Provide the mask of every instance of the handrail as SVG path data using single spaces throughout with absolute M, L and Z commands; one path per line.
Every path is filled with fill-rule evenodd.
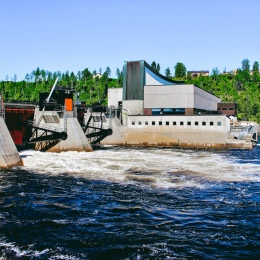
M 30 120 L 27 120 L 27 123 L 28 125 L 41 130 L 48 130 L 58 132 L 64 132 L 65 130 L 65 132 L 67 131 L 63 128 L 62 128 L 51 126 L 44 124 L 34 124 L 34 122 Z

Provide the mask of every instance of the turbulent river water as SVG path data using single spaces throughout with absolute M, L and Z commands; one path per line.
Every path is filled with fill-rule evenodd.
M 195 150 L 171 148 L 127 148 L 107 146 L 90 153 L 67 152 L 61 153 L 45 153 L 32 151 L 19 152 L 24 162 L 24 167 L 0 171 L 0 259 L 260 259 L 260 145 L 252 150 Z

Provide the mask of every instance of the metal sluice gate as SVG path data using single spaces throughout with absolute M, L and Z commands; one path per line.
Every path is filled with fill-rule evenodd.
M 36 150 L 44 150 L 51 146 L 52 146 L 57 143 L 61 140 L 66 140 L 68 136 L 66 131 L 62 131 L 55 127 L 52 127 L 48 125 L 38 125 L 33 123 L 35 122 L 28 120 L 27 125 L 31 127 L 33 129 L 31 137 L 26 143 L 26 145 L 38 144 L 38 149 Z
M 101 123 L 101 127 L 93 126 L 90 125 L 90 122 L 92 118 L 93 120 L 93 116 L 91 115 L 84 129 L 84 132 L 86 136 L 90 141 L 91 144 L 96 144 L 98 143 L 106 137 L 110 135 L 112 135 L 113 132 L 111 128 L 103 128 Z
M 100 104 L 94 104 L 94 105 L 90 107 L 91 113 L 90 113 L 86 123 L 82 126 L 83 131 L 85 135 L 88 139 L 91 145 L 94 145 L 99 143 L 106 137 L 110 135 L 112 135 L 113 132 L 111 127 L 109 126 L 105 126 L 106 119 L 103 113 L 106 111 L 106 108 Z

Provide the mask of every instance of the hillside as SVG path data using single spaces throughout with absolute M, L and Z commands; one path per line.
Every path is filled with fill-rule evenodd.
M 38 102 L 39 96 L 39 92 L 49 92 L 54 83 L 56 77 L 60 78 L 57 85 L 67 87 L 76 91 L 81 101 L 86 101 L 87 104 L 92 104 L 95 102 L 100 102 L 107 105 L 107 89 L 113 87 L 122 87 L 123 83 L 123 73 L 117 69 L 118 79 L 110 78 L 110 70 L 108 66 L 106 70 L 103 74 L 95 72 L 91 73 L 87 68 L 77 74 L 66 72 L 67 73 L 56 72 L 52 73 L 38 68 L 30 74 L 26 75 L 25 80 L 17 82 L 14 77 L 12 80 L 1 81 L 0 86 L 0 91 L 6 102 L 19 102 L 23 101 L 34 102 Z M 183 80 L 189 84 L 193 84 L 213 94 L 222 99 L 222 102 L 236 102 L 238 106 L 238 120 L 252 120 L 260 123 L 260 79 L 259 72 L 255 72 L 250 74 L 249 70 L 241 70 L 239 69 L 235 76 L 231 73 L 222 74 L 216 73 L 210 76 L 200 76 L 193 78 L 189 75 L 182 78 L 172 78 L 176 80 Z
M 189 78 L 185 79 L 185 83 L 191 83 L 211 93 L 220 98 L 221 98 L 222 102 L 236 102 L 238 107 L 238 116 L 237 114 L 239 120 L 251 120 L 255 121 L 260 122 L 260 79 L 259 74 L 250 75 L 247 71 L 238 70 L 236 75 L 232 75 L 230 72 L 224 75 L 206 76 L 200 76 L 196 78 Z

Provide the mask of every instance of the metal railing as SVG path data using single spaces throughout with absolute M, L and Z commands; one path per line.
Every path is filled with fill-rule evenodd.
M 27 122 L 28 125 L 36 128 L 40 130 L 47 130 L 57 132 L 61 132 L 65 131 L 66 132 L 65 128 L 56 127 L 45 124 L 37 124 L 39 123 L 35 124 L 33 121 L 29 120 Z
M 253 136 L 254 132 L 255 134 L 256 129 L 254 125 L 248 125 L 242 126 L 244 125 L 235 125 L 230 127 L 229 136 L 239 140 L 251 140 Z

